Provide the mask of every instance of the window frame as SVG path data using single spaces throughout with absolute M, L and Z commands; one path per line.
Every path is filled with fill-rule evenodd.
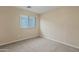
M 30 24 L 29 19 L 30 21 L 29 17 L 32 17 L 28 15 L 21 15 L 20 14 L 19 25 L 21 29 L 35 29 L 36 27 L 36 16 L 34 16 L 35 18 L 35 26 L 33 27 L 29 27 L 29 22 Z M 21 17 L 23 16 L 24 17 L 28 16 L 28 24 L 28 28 L 21 28 L 21 22 L 20 24 L 21 20 Z

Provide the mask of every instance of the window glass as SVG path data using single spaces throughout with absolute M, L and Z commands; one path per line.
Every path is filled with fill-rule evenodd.
M 29 16 L 29 27 L 31 28 L 35 28 L 36 23 L 36 19 L 35 16 Z
M 21 16 L 20 19 L 20 24 L 21 28 L 35 28 L 36 24 L 36 20 L 35 16 Z
M 29 26 L 27 25 L 29 25 L 28 21 L 29 23 L 28 16 L 21 16 L 20 20 L 20 24 L 21 28 L 28 28 Z

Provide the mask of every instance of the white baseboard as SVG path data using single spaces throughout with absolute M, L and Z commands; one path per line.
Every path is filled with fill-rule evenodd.
M 79 49 L 79 47 L 68 43 L 56 40 L 52 38 L 45 34 L 44 36 L 44 34 L 39 36 L 47 39 L 52 40 L 59 43 L 69 46 L 74 48 Z
M 34 35 L 24 38 L 11 41 L 5 43 L 1 43 L 0 46 L 7 45 L 5 44 L 10 44 L 16 42 L 28 39 L 39 37 L 39 35 Z

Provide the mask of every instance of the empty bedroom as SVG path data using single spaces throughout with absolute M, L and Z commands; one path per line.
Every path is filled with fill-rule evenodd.
M 79 7 L 77 6 L 0 6 L 0 52 L 79 52 Z

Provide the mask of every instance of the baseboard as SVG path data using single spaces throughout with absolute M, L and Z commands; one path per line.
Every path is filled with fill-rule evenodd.
M 39 36 L 47 39 L 52 40 L 59 43 L 69 46 L 74 48 L 79 49 L 79 47 L 71 44 L 60 41 L 53 39 L 47 35 L 43 35 L 45 34 Z
M 24 38 L 11 41 L 4 43 L 0 44 L 0 46 L 1 46 L 13 43 L 24 40 L 35 38 L 40 36 L 38 35 L 34 35 Z

